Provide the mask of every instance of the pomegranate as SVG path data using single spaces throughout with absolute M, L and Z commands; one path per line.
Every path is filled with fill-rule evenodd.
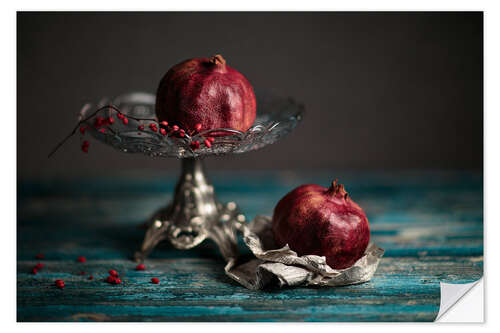
M 358 259 L 362 257 L 370 239 L 369 223 L 363 210 L 349 197 L 342 184 L 338 184 L 335 180 L 329 189 L 318 185 L 310 184 L 297 187 L 282 198 L 275 207 L 272 222 L 272 226 L 275 242 L 281 247 L 286 244 L 299 255 L 312 255 L 325 256 L 328 266 L 337 269 L 343 269 L 352 266 Z
M 218 128 L 229 128 L 239 130 L 244 132 L 250 128 L 256 118 L 256 101 L 253 89 L 250 83 L 241 73 L 229 66 L 221 55 L 216 55 L 210 58 L 199 58 L 189 59 L 174 66 L 167 72 L 160 82 L 157 92 L 155 112 L 159 121 L 165 121 L 175 123 L 188 132 L 192 132 L 199 128 L 206 130 Z M 213 133 L 218 136 L 224 133 Z

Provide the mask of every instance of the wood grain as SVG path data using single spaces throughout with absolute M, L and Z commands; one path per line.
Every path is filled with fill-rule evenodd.
M 224 275 L 224 263 L 214 245 L 208 242 L 190 251 L 178 251 L 165 244 L 156 249 L 146 263 L 147 271 L 134 271 L 135 263 L 129 259 L 142 241 L 143 231 L 136 226 L 169 200 L 176 176 L 127 174 L 83 179 L 18 180 L 17 289 L 17 321 L 433 321 L 439 310 L 439 282 L 462 283 L 471 282 L 481 277 L 483 269 L 483 223 L 482 174 L 463 172 L 408 172 L 393 172 L 335 173 L 353 197 L 365 210 L 370 221 L 372 239 L 387 251 L 372 281 L 359 285 L 337 288 L 314 288 L 274 289 L 258 292 L 245 289 Z M 299 184 L 312 183 L 327 185 L 331 180 L 328 173 L 306 173 L 235 172 L 231 173 L 216 173 L 211 176 L 221 201 L 236 200 L 249 219 L 259 214 L 271 215 L 275 203 L 286 193 Z M 103 281 L 111 267 L 121 273 L 122 285 L 109 285 Z M 38 261 L 33 258 L 39 251 L 45 254 L 44 267 L 36 276 L 29 272 Z M 66 287 L 61 291 L 52 285 L 55 279 L 65 279 Z M 86 256 L 87 263 L 77 263 L 75 258 L 80 255 Z M 95 280 L 79 275 L 81 271 L 93 274 Z M 150 284 L 151 277 L 158 277 L 161 281 L 159 285 Z

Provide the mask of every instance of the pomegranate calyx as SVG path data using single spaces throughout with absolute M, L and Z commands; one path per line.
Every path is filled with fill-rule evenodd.
M 210 58 L 210 62 L 215 65 L 219 64 L 224 65 L 226 64 L 226 62 L 224 58 L 220 54 L 216 54 Z
M 330 187 L 327 191 L 328 194 L 346 199 L 348 198 L 348 194 L 343 184 L 337 184 L 338 179 L 335 179 L 332 183 Z

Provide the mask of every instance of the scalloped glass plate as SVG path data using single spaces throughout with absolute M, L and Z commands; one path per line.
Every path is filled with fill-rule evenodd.
M 283 98 L 265 94 L 257 94 L 257 115 L 253 126 L 245 132 L 228 129 L 214 129 L 200 132 L 192 136 L 187 135 L 183 138 L 172 136 L 165 136 L 157 132 L 149 130 L 149 125 L 153 123 L 160 127 L 155 120 L 141 120 L 140 122 L 130 118 L 128 124 L 124 124 L 119 118 L 112 124 L 112 129 L 102 133 L 93 126 L 94 117 L 86 121 L 88 131 L 96 139 L 121 151 L 129 153 L 142 153 L 154 157 L 173 157 L 182 158 L 245 152 L 255 150 L 273 143 L 293 130 L 302 119 L 304 107 L 290 98 Z M 115 106 L 127 117 L 146 119 L 155 119 L 155 95 L 144 93 L 137 92 L 119 96 L 110 101 L 105 99 L 98 103 L 99 108 L 111 102 Z M 209 149 L 202 143 L 199 149 L 193 151 L 190 146 L 191 142 L 197 140 L 203 143 L 203 137 L 211 132 L 230 131 L 230 135 L 214 137 L 214 141 Z M 106 108 L 95 115 L 103 117 L 116 116 L 116 110 Z M 91 105 L 87 104 L 82 110 L 79 119 L 84 119 L 90 115 Z M 144 132 L 137 129 L 141 123 L 145 128 Z

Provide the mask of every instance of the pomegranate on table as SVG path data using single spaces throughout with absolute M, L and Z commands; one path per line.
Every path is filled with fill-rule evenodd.
M 203 130 L 219 128 L 229 128 L 244 131 L 248 130 L 254 122 L 256 115 L 256 101 L 253 89 L 250 83 L 240 72 L 229 66 L 221 55 L 216 55 L 210 58 L 197 58 L 186 60 L 172 67 L 161 80 L 157 91 L 156 104 L 156 114 L 159 121 L 166 121 L 172 124 L 176 124 L 187 131 L 196 131 L 196 127 L 200 123 Z
M 343 269 L 351 266 L 362 257 L 368 245 L 370 236 L 369 223 L 363 210 L 350 198 L 343 185 L 335 182 L 328 188 L 312 184 L 300 186 L 288 193 L 280 200 L 275 208 L 272 221 L 272 226 L 275 242 L 281 247 L 287 244 L 299 255 L 312 255 L 325 256 L 327 264 L 331 267 L 337 269 Z

